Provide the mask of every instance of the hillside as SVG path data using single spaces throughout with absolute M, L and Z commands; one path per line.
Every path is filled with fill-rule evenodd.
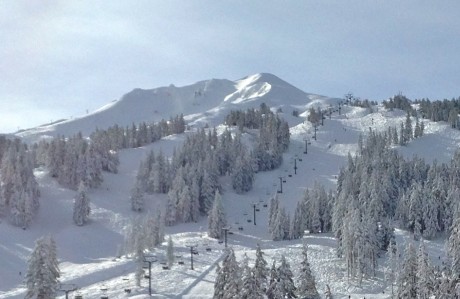
M 144 280 L 140 289 L 134 286 L 134 262 L 126 257 L 117 257 L 118 249 L 123 242 L 124 231 L 131 218 L 138 215 L 130 210 L 129 196 L 140 162 L 150 150 L 162 151 L 169 157 L 187 136 L 206 124 L 217 127 L 221 133 L 223 118 L 232 110 L 258 107 L 264 102 L 290 123 L 291 143 L 280 168 L 272 171 L 257 174 L 253 190 L 243 195 L 234 193 L 227 178 L 222 179 L 224 191 L 222 196 L 226 213 L 234 234 L 229 237 L 229 245 L 235 249 L 239 261 L 245 252 L 252 260 L 256 244 L 260 243 L 268 261 L 286 254 L 295 274 L 299 268 L 301 240 L 271 242 L 267 227 L 267 208 L 263 206 L 280 187 L 280 177 L 286 180 L 280 199 L 284 207 L 292 213 L 304 190 L 319 182 L 329 188 L 334 188 L 340 167 L 346 163 L 347 155 L 356 151 L 359 133 L 366 135 L 369 129 L 381 131 L 391 126 L 399 127 L 406 115 L 400 111 L 386 111 L 381 105 L 372 110 L 357 107 L 343 106 L 340 115 L 336 112 L 324 120 L 317 133 L 317 140 L 313 139 L 313 127 L 306 119 L 309 107 L 335 107 L 340 100 L 306 93 L 271 74 L 257 74 L 234 81 L 214 79 L 183 87 L 168 86 L 149 90 L 137 89 L 92 113 L 78 118 L 21 132 L 17 135 L 30 142 L 44 136 L 71 135 L 79 131 L 87 135 L 96 128 L 105 128 L 116 123 L 124 126 L 143 121 L 155 121 L 182 113 L 191 128 L 183 134 L 173 135 L 145 147 L 121 150 L 119 174 L 105 174 L 102 186 L 89 192 L 92 210 L 90 224 L 77 228 L 72 221 L 72 210 L 74 191 L 63 188 L 43 169 L 36 169 L 35 173 L 42 193 L 40 211 L 30 229 L 23 230 L 6 223 L 0 223 L 0 298 L 24 298 L 23 282 L 27 259 L 34 246 L 34 241 L 41 236 L 51 234 L 56 241 L 60 260 L 61 282 L 76 284 L 84 298 L 100 298 L 103 289 L 108 287 L 109 298 L 148 298 L 148 280 Z M 222 259 L 224 245 L 206 236 L 207 219 L 203 218 L 198 222 L 166 227 L 166 233 L 172 236 L 176 247 L 176 253 L 186 266 L 175 265 L 172 270 L 162 270 L 159 263 L 154 264 L 152 286 L 156 298 L 212 298 L 215 264 Z M 329 233 L 305 237 L 310 246 L 310 261 L 321 295 L 329 283 L 336 298 L 362 298 L 389 298 L 389 290 L 380 273 L 377 280 L 364 281 L 361 286 L 347 283 L 343 263 L 335 255 L 335 241 Z M 418 155 L 428 161 L 448 162 L 460 144 L 460 131 L 451 129 L 447 124 L 425 121 L 425 135 L 398 150 L 406 156 Z M 154 211 L 164 206 L 166 194 L 148 196 L 147 209 Z M 443 240 L 427 241 L 427 246 L 433 256 L 443 255 Z M 190 245 L 197 245 L 198 254 L 195 258 L 195 269 L 190 269 Z M 259 208 L 256 226 L 252 221 L 252 203 Z M 397 230 L 397 237 L 402 245 L 408 234 Z M 164 256 L 165 244 L 156 251 L 158 257 Z M 304 154 L 306 139 L 310 142 L 307 154 Z M 299 118 L 292 115 L 294 109 L 299 112 Z M 298 169 L 294 175 L 294 158 Z M 132 290 L 130 294 L 124 292 L 125 287 Z M 243 226 L 243 231 L 236 230 L 236 226 Z

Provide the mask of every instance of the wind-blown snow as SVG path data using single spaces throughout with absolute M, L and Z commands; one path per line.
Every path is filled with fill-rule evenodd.
M 257 174 L 253 190 L 243 195 L 234 194 L 229 182 L 224 178 L 223 202 L 231 227 L 243 226 L 244 230 L 229 236 L 229 245 L 234 248 L 239 260 L 245 252 L 253 260 L 255 244 L 260 243 L 269 263 L 284 254 L 297 276 L 302 240 L 275 242 L 270 240 L 267 227 L 267 208 L 262 207 L 279 187 L 279 177 L 287 179 L 279 200 L 292 213 L 303 192 L 317 181 L 334 189 L 339 168 L 346 163 L 347 154 L 356 152 L 358 136 L 371 130 L 385 130 L 390 126 L 398 127 L 405 117 L 404 113 L 386 111 L 379 105 L 377 112 L 362 108 L 343 106 L 341 116 L 336 112 L 319 127 L 316 141 L 313 137 L 314 129 L 306 119 L 310 107 L 335 107 L 339 100 L 305 93 L 271 74 L 257 74 L 235 81 L 213 79 L 182 87 L 169 86 L 148 90 L 136 89 L 121 98 L 86 116 L 51 125 L 35 128 L 18 134 L 30 142 L 43 136 L 71 135 L 79 131 L 88 134 L 97 127 L 104 128 L 116 124 L 124 126 L 143 121 L 156 121 L 183 113 L 191 127 L 191 131 L 166 138 L 145 147 L 120 151 L 119 174 L 104 174 L 104 183 L 99 189 L 89 191 L 92 212 L 89 225 L 78 227 L 72 223 L 72 209 L 74 192 L 59 186 L 44 169 L 37 169 L 36 174 L 42 195 L 39 214 L 30 229 L 22 230 L 5 222 L 0 225 L 0 298 L 23 298 L 25 293 L 23 281 L 27 260 L 37 238 L 49 233 L 56 239 L 61 272 L 61 282 L 77 284 L 82 298 L 99 298 L 106 287 L 109 298 L 148 298 L 148 280 L 143 279 L 141 288 L 134 287 L 134 261 L 125 257 L 117 257 L 118 248 L 122 244 L 125 227 L 136 214 L 130 210 L 129 193 L 133 185 L 139 163 L 150 149 L 170 155 L 196 127 L 220 125 L 230 110 L 254 108 L 265 102 L 289 122 L 291 130 L 291 144 L 279 169 Z M 224 245 L 206 236 L 206 218 L 197 223 L 181 224 L 167 228 L 166 233 L 171 235 L 175 244 L 175 253 L 185 265 L 175 264 L 171 270 L 163 270 L 159 263 L 153 264 L 152 287 L 156 298 L 212 298 L 215 265 L 222 259 Z M 379 279 L 366 281 L 360 286 L 346 280 L 345 267 L 335 254 L 336 241 L 330 234 L 309 236 L 303 240 L 310 245 L 310 261 L 320 294 L 324 292 L 326 284 L 330 285 L 335 298 L 363 298 L 389 298 L 388 289 L 379 272 Z M 416 154 L 430 161 L 448 162 L 460 144 L 460 131 L 451 129 L 447 124 L 425 121 L 425 135 L 398 150 L 408 157 Z M 148 197 L 147 208 L 153 211 L 164 205 L 166 195 L 156 194 Z M 426 242 L 432 256 L 441 256 L 443 249 L 442 240 Z M 194 270 L 190 269 L 190 256 L 189 245 L 196 245 L 200 255 L 194 256 Z M 256 216 L 257 225 L 246 221 L 252 218 L 252 203 L 256 203 L 260 209 Z M 398 243 L 402 245 L 407 237 L 404 231 L 397 231 Z M 156 250 L 157 256 L 165 256 L 166 243 Z M 298 170 L 296 175 L 292 167 L 296 157 Z M 291 115 L 295 108 L 299 113 L 299 118 Z M 308 154 L 304 154 L 306 139 L 308 143 Z M 130 295 L 123 291 L 127 288 L 131 289 Z

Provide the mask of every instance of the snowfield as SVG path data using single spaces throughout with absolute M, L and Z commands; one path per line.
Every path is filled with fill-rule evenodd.
M 223 119 L 231 110 L 257 108 L 263 101 L 290 124 L 291 142 L 281 167 L 273 171 L 258 173 L 252 190 L 242 196 L 233 192 L 228 178 L 222 178 L 223 189 L 222 200 L 232 232 L 228 237 L 228 246 L 233 248 L 239 261 L 247 254 L 250 266 L 254 262 L 256 245 L 260 244 L 269 265 L 285 254 L 296 278 L 300 267 L 302 242 L 309 244 L 309 261 L 316 280 L 317 288 L 322 297 L 328 283 L 335 298 L 390 298 L 391 290 L 384 278 L 385 258 L 380 258 L 377 278 L 359 283 L 347 280 L 346 267 L 335 253 L 336 241 L 331 234 L 307 235 L 301 240 L 271 242 L 267 221 L 269 198 L 280 189 L 280 180 L 284 179 L 283 193 L 278 195 L 283 206 L 292 214 L 305 189 L 317 182 L 334 189 L 339 169 L 346 163 L 348 153 L 356 153 L 359 133 L 366 135 L 369 129 L 382 131 L 390 127 L 399 127 L 406 117 L 402 111 L 387 111 L 380 105 L 372 110 L 342 105 L 341 115 L 335 112 L 324 120 L 324 126 L 319 126 L 314 140 L 314 127 L 306 119 L 310 107 L 337 107 L 340 100 L 305 93 L 271 74 L 257 74 L 235 81 L 213 79 L 182 87 L 165 87 L 148 90 L 136 90 L 92 113 L 78 118 L 18 133 L 28 143 L 47 136 L 70 135 L 80 131 L 86 136 L 97 127 L 102 129 L 115 124 L 125 126 L 142 121 L 157 121 L 182 113 L 191 129 L 182 134 L 170 136 L 145 147 L 123 150 L 119 153 L 120 163 L 118 174 L 104 173 L 104 181 L 100 187 L 88 192 L 91 202 L 90 223 L 80 227 L 74 225 L 72 219 L 74 191 L 62 187 L 43 169 L 35 170 L 41 193 L 39 214 L 27 231 L 13 226 L 5 221 L 0 224 L 0 299 L 25 297 L 24 275 L 27 269 L 27 260 L 34 247 L 34 240 L 50 233 L 56 241 L 60 263 L 61 283 L 75 285 L 79 289 L 70 293 L 69 298 L 82 294 L 83 298 L 100 298 L 104 293 L 110 298 L 148 298 L 149 279 L 142 279 L 142 287 L 135 287 L 134 276 L 135 262 L 129 257 L 119 255 L 127 225 L 139 214 L 131 211 L 129 197 L 140 162 L 150 150 L 161 151 L 171 157 L 174 148 L 180 146 L 186 136 L 207 124 L 211 127 L 218 126 L 221 133 Z M 166 261 L 166 241 L 154 251 L 158 261 L 152 264 L 151 282 L 153 298 L 212 298 L 216 264 L 224 258 L 225 245 L 207 236 L 207 220 L 203 218 L 198 222 L 166 227 L 166 236 L 172 236 L 175 248 L 176 261 L 171 270 L 164 270 L 162 263 Z M 417 155 L 428 161 L 448 162 L 460 145 L 460 131 L 451 129 L 446 123 L 434 123 L 425 120 L 425 135 L 398 150 L 408 157 Z M 444 239 L 425 241 L 434 263 L 444 256 Z M 147 211 L 163 210 L 167 197 L 164 193 L 147 196 Z M 411 238 L 405 231 L 396 230 L 399 252 L 403 251 L 405 241 Z M 191 255 L 189 246 L 196 246 L 198 254 Z M 254 220 L 253 203 L 259 209 Z M 294 109 L 299 111 L 298 117 L 293 116 Z M 63 291 L 58 298 L 66 298 Z M 294 162 L 298 168 L 294 174 Z M 193 271 L 190 267 L 193 256 Z

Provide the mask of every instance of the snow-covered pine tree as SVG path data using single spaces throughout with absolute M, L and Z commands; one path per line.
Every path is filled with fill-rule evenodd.
M 236 160 L 233 169 L 232 167 L 232 172 L 231 176 L 232 180 L 232 186 L 236 193 L 241 194 L 249 191 L 252 189 L 254 178 L 254 173 L 251 161 L 249 156 L 242 147 L 242 152 L 236 156 Z
M 216 279 L 214 285 L 214 290 L 213 299 L 222 299 L 224 298 L 225 286 L 225 274 L 219 263 L 217 263 L 216 268 Z
M 266 289 L 266 294 L 268 299 L 282 298 L 283 294 L 277 294 L 276 291 L 276 284 L 277 286 L 279 280 L 276 266 L 276 262 L 277 261 L 273 260 L 272 265 L 270 269 L 270 273 L 267 290 Z M 278 295 L 280 297 L 275 297 Z
M 28 269 L 26 275 L 26 280 L 27 292 L 25 298 L 55 298 L 58 286 L 60 273 L 57 258 L 56 245 L 51 236 L 45 236 L 36 240 L 34 249 L 31 254 L 28 261 Z
M 385 277 L 387 284 L 390 284 L 391 288 L 391 298 L 393 298 L 395 294 L 394 293 L 394 286 L 396 281 L 397 281 L 399 270 L 399 255 L 398 248 L 395 241 L 390 241 L 388 248 L 387 255 L 388 256 L 387 261 L 387 266 L 386 270 Z
M 254 272 L 255 269 L 249 267 L 247 255 L 245 253 L 242 263 L 241 267 L 242 275 L 242 283 L 241 294 L 239 298 L 244 299 L 264 299 L 264 293 L 255 277 Z
M 271 232 L 272 227 L 277 215 L 279 207 L 279 202 L 278 195 L 276 192 L 275 195 L 270 199 L 270 203 L 268 217 L 268 221 L 269 231 Z
M 409 112 L 407 112 L 406 117 L 404 128 L 404 136 L 406 143 L 413 139 L 412 121 Z
M 284 255 L 282 255 L 280 264 L 276 270 L 278 278 L 278 282 L 275 288 L 275 294 L 282 294 L 282 297 L 275 296 L 275 298 L 293 298 L 297 298 L 296 294 L 296 289 L 293 278 L 293 274 L 290 268 L 290 266 L 286 259 Z
M 136 212 L 142 212 L 144 208 L 144 192 L 142 189 L 141 185 L 141 181 L 137 180 L 136 181 L 134 186 L 131 190 L 130 198 L 131 204 L 131 209 Z
M 453 222 L 451 228 L 451 232 L 449 237 L 447 240 L 447 254 L 450 260 L 451 264 L 451 276 L 453 281 L 460 281 L 460 204 L 457 203 L 456 209 L 454 213 Z
M 254 277 L 257 281 L 257 285 L 260 286 L 261 289 L 264 293 L 267 289 L 268 285 L 269 270 L 268 265 L 266 261 L 263 257 L 264 253 L 261 249 L 259 242 L 256 247 L 256 257 L 254 267 Z
M 171 236 L 168 237 L 167 250 L 167 260 L 169 269 L 171 269 L 174 262 L 175 257 L 174 254 L 174 244 Z
M 417 258 L 415 249 L 412 243 L 409 242 L 405 249 L 404 260 L 401 268 L 400 275 L 398 282 L 397 297 L 403 299 L 411 299 L 416 298 L 417 294 L 417 287 L 416 289 L 417 281 Z
M 215 196 L 213 205 L 208 217 L 208 233 L 209 237 L 218 239 L 222 237 L 222 233 L 223 233 L 222 229 L 226 226 L 226 218 L 224 210 L 222 204 L 221 196 L 218 190 L 215 191 Z
M 170 226 L 174 225 L 177 221 L 177 215 L 175 199 L 176 198 L 172 198 L 168 193 L 168 198 L 166 207 L 165 216 L 165 224 L 166 226 Z
M 416 277 L 417 275 L 416 288 L 417 298 L 424 299 L 429 299 L 435 293 L 435 289 L 437 284 L 435 272 L 430 259 L 426 251 L 423 239 L 420 242 L 419 248 L 417 254 L 417 268 Z
M 272 225 L 271 232 L 272 240 L 276 241 L 283 240 L 287 239 L 289 235 L 289 231 L 290 223 L 284 207 L 280 207 L 277 212 L 276 217 Z
M 83 225 L 88 221 L 90 212 L 91 212 L 90 205 L 90 201 L 88 196 L 86 192 L 86 188 L 85 184 L 82 180 L 79 185 L 77 193 L 75 199 L 74 198 L 73 217 L 74 223 L 79 226 Z
M 290 239 L 298 239 L 303 237 L 304 229 L 303 230 L 302 211 L 302 203 L 300 200 L 297 204 L 291 224 L 290 229 Z
M 222 263 L 222 269 L 224 277 L 224 283 L 225 281 L 223 299 L 229 299 L 238 298 L 240 294 L 241 290 L 241 270 L 236 260 L 234 251 L 230 248 L 227 253 Z
M 308 248 L 307 244 L 303 244 L 302 251 L 302 258 L 300 271 L 300 275 L 298 281 L 297 294 L 299 298 L 308 299 L 320 299 L 319 293 L 316 288 L 316 284 L 314 275 L 312 273 L 308 259 Z

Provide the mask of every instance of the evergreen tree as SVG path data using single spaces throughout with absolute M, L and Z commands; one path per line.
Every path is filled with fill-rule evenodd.
M 222 269 L 224 277 L 224 281 L 225 285 L 224 286 L 223 299 L 231 299 L 236 298 L 240 295 L 241 287 L 241 270 L 237 262 L 233 249 L 229 249 L 223 261 L 222 265 Z
M 175 257 L 174 256 L 174 246 L 173 241 L 171 236 L 168 237 L 167 251 L 167 255 L 168 267 L 171 269 L 174 262 Z
M 406 117 L 404 129 L 404 138 L 406 143 L 413 139 L 412 122 L 409 112 L 408 114 L 407 112 Z
M 405 250 L 404 259 L 401 270 L 400 275 L 398 282 L 398 288 L 397 297 L 403 299 L 407 298 L 408 299 L 412 298 L 416 298 L 417 294 L 417 258 L 415 250 L 412 243 L 408 243 Z
M 417 298 L 422 299 L 427 299 L 431 298 L 431 295 L 434 294 L 436 285 L 437 283 L 435 279 L 435 272 L 429 257 L 425 249 L 424 241 L 421 239 L 417 255 L 417 268 L 416 277 L 417 275 L 416 288 Z
M 290 266 L 286 259 L 284 255 L 281 258 L 281 262 L 279 267 L 277 269 L 278 282 L 276 285 L 276 289 L 275 293 L 281 294 L 284 296 L 280 298 L 298 298 L 295 294 L 296 290 L 293 279 L 293 274 L 290 268 Z
M 218 239 L 222 238 L 223 229 L 226 225 L 226 218 L 225 213 L 223 209 L 220 193 L 216 190 L 214 202 L 212 208 L 208 217 L 208 233 L 209 237 Z
M 265 292 L 267 290 L 268 282 L 269 270 L 268 265 L 266 261 L 263 256 L 264 254 L 262 250 L 261 249 L 260 244 L 257 244 L 256 249 L 256 258 L 254 266 L 254 277 L 258 286 Z
M 74 200 L 73 217 L 74 223 L 79 226 L 83 225 L 88 221 L 90 212 L 91 212 L 90 205 L 90 201 L 88 196 L 87 195 L 86 191 L 86 187 L 83 181 L 81 181 L 78 190 L 77 194 Z
M 451 262 L 451 269 L 450 269 L 453 281 L 457 281 L 460 280 L 460 208 L 459 210 L 460 205 L 457 204 L 457 207 L 455 211 L 450 235 L 447 241 L 447 253 L 449 258 Z
M 302 250 L 302 256 L 303 258 L 301 264 L 299 280 L 297 291 L 299 298 L 308 299 L 320 299 L 319 293 L 316 288 L 315 278 L 311 272 L 310 265 L 308 259 L 308 248 L 307 244 L 304 244 Z
M 395 241 L 390 241 L 387 253 L 388 256 L 387 261 L 387 271 L 385 274 L 386 281 L 390 284 L 391 288 L 391 298 L 393 298 L 394 294 L 394 285 L 398 277 L 399 269 L 399 260 L 398 256 L 399 256 L 398 250 Z
M 241 296 L 238 298 L 247 299 L 263 299 L 265 295 L 258 281 L 255 276 L 255 268 L 250 268 L 248 264 L 247 256 L 245 254 L 242 264 L 242 281 Z
M 141 185 L 141 181 L 137 180 L 136 181 L 135 185 L 131 191 L 130 199 L 131 203 L 131 209 L 136 212 L 142 212 L 144 208 L 144 192 L 142 189 Z
M 168 195 L 168 197 L 165 215 L 165 225 L 170 226 L 174 225 L 177 221 L 177 213 L 175 199 Z
M 46 236 L 38 239 L 35 243 L 34 249 L 28 261 L 28 269 L 26 275 L 26 280 L 27 292 L 25 298 L 55 298 L 58 287 L 58 279 L 60 275 L 56 250 L 56 245 L 51 236 Z
M 214 290 L 213 299 L 222 299 L 224 298 L 225 284 L 225 274 L 219 263 L 217 263 L 216 268 L 216 280 L 214 284 Z

